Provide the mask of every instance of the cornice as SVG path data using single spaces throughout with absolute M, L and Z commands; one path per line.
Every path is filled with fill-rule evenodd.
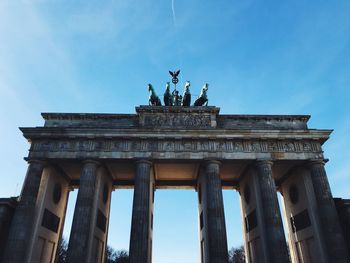
M 322 130 L 311 129 L 307 130 L 239 130 L 211 129 L 196 130 L 180 129 L 163 129 L 159 130 L 151 129 L 121 129 L 75 128 L 44 127 L 28 128 L 20 128 L 24 136 L 27 140 L 48 138 L 51 139 L 60 139 L 64 138 L 68 139 L 81 138 L 86 138 L 90 139 L 99 138 L 150 138 L 161 139 L 165 138 L 178 139 L 273 139 L 277 140 L 282 139 L 291 139 L 295 140 L 302 139 L 320 140 L 322 143 L 328 139 L 333 130 L 326 129 Z
M 289 121 L 287 122 L 300 121 L 306 123 L 307 123 L 311 116 L 309 115 L 232 115 L 222 114 L 218 116 L 218 119 L 242 120 L 257 121 Z
M 152 106 L 140 105 L 142 106 L 135 107 L 135 109 L 138 114 L 147 113 L 204 113 L 219 114 L 220 110 L 220 108 L 213 106 L 200 106 L 196 107 L 192 106 L 188 107 L 178 106 Z
M 42 116 L 44 120 L 111 120 L 116 119 L 131 118 L 129 119 L 137 118 L 137 114 L 120 114 L 100 113 L 41 113 L 41 117 Z

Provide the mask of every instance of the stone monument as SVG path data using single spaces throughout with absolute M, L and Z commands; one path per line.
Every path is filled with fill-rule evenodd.
M 104 262 L 112 191 L 125 187 L 134 188 L 133 207 L 130 240 L 130 263 L 151 263 L 152 246 L 154 191 L 163 188 L 190 188 L 198 192 L 200 249 L 201 263 L 228 263 L 228 254 L 222 188 L 238 191 L 241 197 L 242 218 L 247 262 L 283 263 L 288 261 L 287 241 L 292 262 L 350 262 L 324 166 L 326 161 L 323 154 L 322 145 L 329 137 L 331 130 L 310 129 L 307 124 L 310 116 L 302 115 L 225 115 L 219 113 L 220 108 L 212 106 L 151 106 L 137 106 L 135 114 L 42 113 L 45 123 L 40 127 L 20 128 L 24 136 L 31 144 L 27 159 L 28 169 L 21 195 L 14 213 L 2 262 L 54 262 L 58 243 L 61 238 L 69 192 L 73 188 L 79 188 L 69 241 L 68 254 L 69 262 Z M 286 240 L 277 198 L 277 190 L 283 194 L 288 235 Z M 237 236 L 241 231 L 241 226 L 237 226 Z

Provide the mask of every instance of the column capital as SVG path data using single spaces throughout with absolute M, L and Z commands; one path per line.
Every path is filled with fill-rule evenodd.
M 221 161 L 217 160 L 218 159 L 214 159 L 206 158 L 208 159 L 203 159 L 203 163 L 206 164 L 216 164 L 220 166 L 222 164 Z
M 272 160 L 268 159 L 257 159 L 255 163 L 255 164 L 259 166 L 262 165 L 268 165 L 273 166 L 273 164 L 274 164 Z
M 90 164 L 101 165 L 101 164 L 98 160 L 92 159 L 84 159 L 82 162 L 82 164 Z
M 328 159 L 309 159 L 307 165 L 308 163 L 308 166 L 318 165 L 322 165 L 324 166 L 328 161 Z
M 150 159 L 144 158 L 135 158 L 134 160 L 136 164 L 142 163 L 152 165 L 153 163 Z

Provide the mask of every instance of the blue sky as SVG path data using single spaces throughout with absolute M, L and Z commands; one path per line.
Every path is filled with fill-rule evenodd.
M 28 144 L 18 130 L 19 126 L 42 126 L 41 112 L 94 112 L 133 113 L 136 105 L 147 104 L 147 83 L 152 83 L 159 95 L 163 93 L 165 82 L 169 81 L 168 70 L 181 69 L 181 88 L 186 80 L 191 80 L 191 94 L 198 94 L 201 87 L 205 82 L 209 83 L 209 104 L 221 107 L 221 113 L 246 114 L 311 114 L 309 127 L 335 129 L 330 139 L 324 146 L 325 156 L 331 160 L 326 166 L 334 197 L 350 198 L 349 177 L 350 117 L 349 95 L 350 81 L 350 2 L 346 0 L 326 1 L 238 1 L 234 0 L 200 1 L 169 0 L 165 1 L 134 1 L 0 0 L 0 157 L 2 185 L 0 189 L 0 196 L 10 196 L 19 194 L 27 166 L 23 159 L 27 154 Z M 194 262 L 199 262 L 196 194 L 192 191 L 157 191 L 156 196 L 154 249 L 154 262 Z M 111 232 L 109 238 L 110 243 L 117 248 L 127 248 L 129 233 L 132 190 L 113 193 Z M 230 246 L 242 243 L 238 193 L 225 191 L 225 208 Z M 179 211 L 174 216 L 170 207 Z

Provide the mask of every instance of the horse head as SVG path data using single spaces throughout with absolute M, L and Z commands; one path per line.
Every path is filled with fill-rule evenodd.
M 170 82 L 166 82 L 166 93 L 168 93 L 169 92 L 170 94 Z
M 207 83 L 203 86 L 202 90 L 205 92 L 209 89 L 208 88 L 209 84 Z
M 153 84 L 148 84 L 148 91 L 152 93 L 154 93 L 154 89 L 152 85 Z
M 202 88 L 200 94 L 200 98 L 202 96 L 206 96 L 206 93 L 208 89 L 209 84 L 207 83 L 205 84 L 204 84 Z
M 190 81 L 186 81 L 185 86 L 185 92 L 189 92 L 190 84 L 191 86 Z

